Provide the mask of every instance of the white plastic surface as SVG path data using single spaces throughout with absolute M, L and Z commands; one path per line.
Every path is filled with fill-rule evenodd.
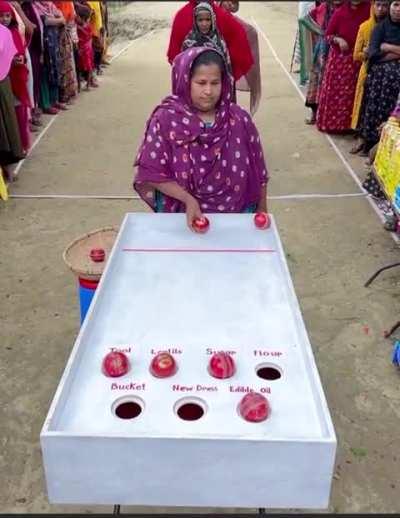
M 259 507 L 327 507 L 336 446 L 335 435 L 275 224 L 268 230 L 256 230 L 251 214 L 209 215 L 211 225 L 207 235 L 192 234 L 186 227 L 184 214 L 141 214 L 127 214 L 89 313 L 79 335 L 42 431 L 43 452 L 50 501 L 71 503 L 119 503 L 124 504 Z M 237 406 L 242 396 L 250 390 L 261 392 L 269 399 L 272 409 L 271 417 L 261 423 L 248 423 L 237 414 Z M 113 348 L 126 351 L 133 367 L 125 377 L 110 379 L 101 373 L 102 358 Z M 207 367 L 212 351 L 231 351 L 237 366 L 235 377 L 219 381 L 209 375 Z M 148 370 L 153 354 L 162 350 L 170 350 L 179 365 L 177 375 L 164 379 L 153 378 Z M 175 413 L 174 406 L 178 400 L 187 397 L 201 398 L 208 409 L 199 421 L 183 421 Z M 141 415 L 131 420 L 120 419 L 112 412 L 116 399 L 129 395 L 137 397 L 144 403 Z M 280 379 L 268 381 L 257 377 L 256 369 L 261 363 L 275 366 L 283 373 Z M 235 470 L 240 472 L 241 484 L 249 484 L 246 488 L 233 488 Z

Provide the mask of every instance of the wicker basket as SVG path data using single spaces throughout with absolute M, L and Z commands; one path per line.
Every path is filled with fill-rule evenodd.
M 79 237 L 69 244 L 63 253 L 63 258 L 65 263 L 72 271 L 78 277 L 89 280 L 99 280 L 103 272 L 118 233 L 118 228 L 112 227 L 106 227 L 98 229 Z M 100 249 L 104 249 L 105 255 L 105 259 L 101 262 L 94 262 L 90 256 L 90 252 L 94 249 Z

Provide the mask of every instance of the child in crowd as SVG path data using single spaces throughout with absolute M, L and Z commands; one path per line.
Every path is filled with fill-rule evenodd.
M 78 67 L 83 76 L 83 77 L 86 82 L 86 90 L 88 90 L 92 87 L 97 87 L 99 86 L 94 77 L 94 58 L 92 38 L 92 30 L 89 22 L 90 18 L 90 12 L 81 10 L 76 16 L 77 28 L 78 36 L 79 40 L 78 45 L 78 52 L 79 60 Z

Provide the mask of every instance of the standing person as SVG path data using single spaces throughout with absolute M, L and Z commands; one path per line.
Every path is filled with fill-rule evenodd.
M 321 85 L 324 73 L 327 56 L 329 51 L 329 47 L 325 39 L 325 33 L 331 17 L 334 11 L 343 4 L 343 0 L 327 0 L 310 11 L 309 14 L 299 20 L 300 25 L 304 25 L 305 29 L 314 34 L 315 40 L 312 63 L 309 75 L 309 80 L 307 90 L 305 106 L 311 109 L 311 116 L 305 120 L 306 124 L 315 124 Z
M 379 128 L 388 118 L 395 107 L 400 89 L 400 0 L 391 0 L 388 17 L 376 25 L 372 33 L 370 44 L 368 49 L 369 63 L 368 75 L 365 85 L 364 101 L 365 107 L 362 114 L 361 126 L 361 135 L 364 140 L 364 154 L 368 152 L 379 140 Z
M 259 46 L 257 30 L 251 25 L 235 14 L 239 9 L 239 0 L 222 0 L 220 4 L 222 8 L 235 15 L 235 17 L 243 27 L 245 29 L 252 53 L 253 60 L 253 64 L 249 71 L 236 82 L 236 88 L 240 91 L 250 91 L 250 112 L 253 117 L 256 112 L 260 102 L 262 90 L 261 85 L 260 57 L 259 50 Z
M 358 33 L 353 55 L 353 60 L 361 63 L 356 89 L 352 115 L 351 128 L 358 131 L 359 120 L 364 92 L 364 85 L 367 77 L 368 61 L 368 49 L 372 32 L 375 26 L 387 16 L 389 9 L 389 0 L 373 0 L 371 7 L 371 14 L 369 19 L 360 26 Z M 363 138 L 359 137 L 358 141 L 349 152 L 355 154 L 363 150 L 364 146 Z
M 32 65 L 33 87 L 33 91 L 34 107 L 31 113 L 31 126 L 42 126 L 41 117 L 41 111 L 39 107 L 40 99 L 40 91 L 44 52 L 43 35 L 43 24 L 40 16 L 35 6 L 35 3 L 30 0 L 23 0 L 21 3 L 21 8 L 34 27 L 33 33 L 28 48 Z
M 60 27 L 65 26 L 65 20 L 61 12 L 56 7 L 52 1 L 35 1 L 34 4 L 41 18 L 43 26 L 44 55 L 41 82 L 41 91 L 40 102 L 44 113 L 53 115 L 58 113 L 59 111 L 68 109 L 65 103 L 60 102 L 61 62 L 59 38 L 60 32 Z
M 108 54 L 109 40 L 110 36 L 109 29 L 109 23 L 108 8 L 107 1 L 103 0 L 101 3 L 101 7 L 103 22 L 103 39 L 104 41 L 102 58 L 101 63 L 102 65 L 106 66 L 110 65 Z
M 213 1 L 209 0 L 216 17 L 216 22 L 219 33 L 226 43 L 231 61 L 233 77 L 237 80 L 248 72 L 253 64 L 253 60 L 250 46 L 244 29 L 240 23 L 228 12 L 223 9 Z M 174 59 L 181 51 L 183 42 L 188 34 L 192 30 L 193 22 L 193 13 L 195 6 L 199 3 L 198 0 L 189 0 L 189 2 L 178 11 L 175 16 L 173 21 L 167 54 L 169 63 L 172 63 Z
M 37 127 L 31 122 L 36 118 L 35 105 L 34 78 L 32 59 L 31 61 L 30 47 L 37 26 L 31 22 L 22 9 L 20 1 L 14 0 L 9 1 L 9 2 L 13 9 L 17 21 L 18 29 L 24 45 L 25 51 L 25 59 L 28 70 L 28 89 L 30 101 L 29 118 L 29 128 L 30 132 L 39 131 Z
M 336 10 L 331 18 L 326 31 L 326 40 L 330 46 L 329 54 L 321 87 L 321 92 L 318 106 L 316 123 L 319 130 L 324 132 L 333 133 L 345 132 L 351 130 L 351 119 L 355 90 L 358 78 L 360 63 L 353 61 L 353 52 L 359 27 L 363 22 L 369 18 L 370 10 L 370 2 L 365 0 L 347 0 L 345 4 Z
M 138 168 L 133 186 L 146 203 L 156 212 L 186 212 L 188 227 L 193 230 L 193 219 L 202 217 L 203 213 L 223 213 L 267 211 L 266 198 L 268 175 L 258 132 L 249 114 L 231 101 L 231 79 L 226 69 L 222 54 L 215 50 L 200 47 L 186 50 L 177 56 L 172 66 L 172 95 L 164 99 L 153 112 L 147 124 L 144 137 L 135 161 Z
M 101 65 L 104 48 L 104 32 L 102 11 L 101 4 L 99 0 L 93 1 L 87 1 L 87 5 L 91 8 L 92 11 L 90 20 L 90 24 L 92 32 L 92 42 L 94 57 L 94 65 L 97 75 L 101 75 L 102 71 L 101 69 Z
M 0 0 L 0 23 L 10 30 L 17 52 L 13 59 L 9 73 L 11 85 L 15 100 L 15 110 L 17 117 L 21 142 L 23 148 L 23 152 L 26 154 L 30 147 L 30 139 L 29 122 L 31 105 L 31 101 L 28 88 L 28 79 L 29 73 L 25 58 L 26 47 L 17 25 L 17 21 L 12 7 L 7 1 Z
M 291 66 L 291 71 L 299 72 L 300 76 L 300 85 L 305 85 L 309 77 L 309 72 L 311 68 L 313 47 L 313 41 L 311 33 L 304 30 L 304 27 L 299 22 L 303 18 L 315 7 L 315 1 L 298 1 L 298 25 L 296 35 Z M 292 70 L 296 64 L 299 68 L 295 70 Z
M 16 114 L 14 104 L 14 99 L 9 74 L 14 58 L 18 52 L 13 40 L 12 34 L 7 27 L 0 23 L 0 166 L 7 180 L 11 181 L 13 178 L 8 166 L 24 158 L 24 153 L 22 147 Z
M 223 55 L 229 72 L 231 73 L 232 70 L 230 56 L 225 42 L 219 33 L 216 24 L 216 19 L 214 11 L 211 5 L 207 2 L 200 2 L 195 6 L 193 13 L 193 27 L 186 37 L 182 45 L 182 51 L 192 47 L 200 47 L 202 46 L 219 50 Z
M 60 99 L 62 103 L 72 104 L 76 98 L 78 91 L 78 86 L 74 54 L 74 47 L 78 42 L 76 19 L 76 15 L 74 5 L 72 1 L 61 1 L 59 0 L 54 2 L 55 5 L 63 15 L 65 21 L 65 25 L 60 27 L 59 37 L 60 55 Z
M 80 9 L 76 18 L 77 22 L 78 40 L 79 38 L 78 47 L 78 67 L 83 76 L 86 81 L 86 90 L 90 90 L 90 87 L 98 87 L 98 84 L 94 77 L 94 71 L 95 67 L 94 60 L 94 55 L 92 41 L 92 29 L 90 24 L 91 10 L 84 10 Z

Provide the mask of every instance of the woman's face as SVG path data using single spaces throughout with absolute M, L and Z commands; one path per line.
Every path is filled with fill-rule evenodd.
M 210 112 L 214 110 L 221 96 L 222 86 L 222 77 L 220 69 L 218 65 L 213 63 L 214 64 L 201 65 L 195 69 L 194 73 L 191 79 L 191 97 L 193 106 L 198 110 L 202 112 Z
M 388 13 L 389 9 L 389 4 L 387 0 L 375 0 L 374 4 L 374 14 L 377 20 L 380 20 L 386 17 Z
M 207 34 L 210 32 L 212 25 L 212 21 L 210 12 L 206 11 L 200 11 L 196 17 L 196 21 L 199 31 L 203 34 Z
M 10 25 L 11 21 L 12 18 L 11 13 L 3 12 L 5 13 L 0 13 L 0 24 L 1 24 L 7 27 Z
M 393 1 L 390 5 L 390 14 L 392 21 L 396 22 L 396 23 L 400 22 L 400 0 L 395 0 L 397 1 Z

